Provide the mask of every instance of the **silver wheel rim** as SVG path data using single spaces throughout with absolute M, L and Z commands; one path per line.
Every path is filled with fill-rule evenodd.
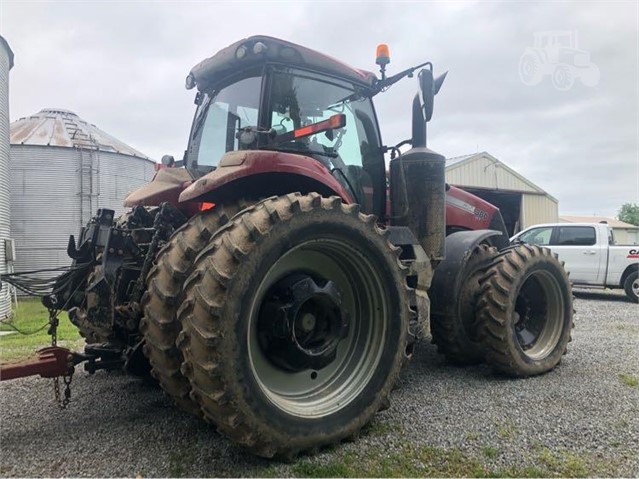
M 632 284 L 632 292 L 634 293 L 635 297 L 639 296 L 639 278 L 638 278 L 634 280 Z
M 541 270 L 530 273 L 523 282 L 518 295 L 515 310 L 515 331 L 518 344 L 526 356 L 533 360 L 540 360 L 550 355 L 555 349 L 561 337 L 564 325 L 565 316 L 564 299 L 561 294 L 560 285 L 554 276 L 547 271 Z
M 285 253 L 267 272 L 257 290 L 250 308 L 250 322 L 248 330 L 248 348 L 251 373 L 262 391 L 272 404 L 288 414 L 304 418 L 318 418 L 330 415 L 352 403 L 369 383 L 380 361 L 383 352 L 390 314 L 386 290 L 376 267 L 354 245 L 333 239 L 321 239 L 303 243 Z M 339 343 L 335 360 L 319 371 L 306 370 L 299 372 L 287 371 L 275 365 L 264 353 L 259 343 L 257 330 L 259 310 L 266 293 L 272 285 L 289 274 L 300 271 L 329 279 L 338 285 L 343 295 L 343 304 L 350 316 L 349 334 Z

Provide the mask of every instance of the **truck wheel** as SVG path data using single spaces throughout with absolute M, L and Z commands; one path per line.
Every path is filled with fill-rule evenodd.
M 557 365 L 566 351 L 573 325 L 572 297 L 570 283 L 562 264 L 548 248 L 524 244 L 508 248 L 498 254 L 480 281 L 481 289 L 478 304 L 479 338 L 486 350 L 486 361 L 497 370 L 511 376 L 531 376 L 549 371 Z
M 177 342 L 185 357 L 183 369 L 192 384 L 192 398 L 199 403 L 207 420 L 212 421 L 220 432 L 235 442 L 264 457 L 291 457 L 301 451 L 316 448 L 354 436 L 386 402 L 406 357 L 409 308 L 405 271 L 398 259 L 398 249 L 392 247 L 375 224 L 375 217 L 359 214 L 359 205 L 343 205 L 339 197 L 325 198 L 313 193 L 304 196 L 296 194 L 270 198 L 237 216 L 198 258 L 195 271 L 185 283 L 185 302 L 178 314 L 184 328 Z
M 639 302 L 639 272 L 636 271 L 628 275 L 624 283 L 624 289 L 627 296 L 631 301 L 635 303 Z
M 182 327 L 177 318 L 176 313 L 183 300 L 182 288 L 185 280 L 192 273 L 195 258 L 208 243 L 215 231 L 228 222 L 233 215 L 249 204 L 243 201 L 229 206 L 217 206 L 193 217 L 173 234 L 169 241 L 158 254 L 155 264 L 147 276 L 147 289 L 141 301 L 144 315 L 140 328 L 145 340 L 144 352 L 151 362 L 151 374 L 172 399 L 183 409 L 199 415 L 199 406 L 189 399 L 190 386 L 188 381 L 179 371 L 183 360 L 182 355 L 174 343 Z
M 445 355 L 446 359 L 456 365 L 468 365 L 481 363 L 484 358 L 484 348 L 477 342 L 476 331 L 476 308 L 480 285 L 479 280 L 483 273 L 497 253 L 497 248 L 482 244 L 475 249 L 460 275 L 463 279 L 458 296 L 458 301 L 446 309 L 445 313 L 432 312 L 431 317 L 431 330 L 433 341 L 437 346 L 438 352 Z

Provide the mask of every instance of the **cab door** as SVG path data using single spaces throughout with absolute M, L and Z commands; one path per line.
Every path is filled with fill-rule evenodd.
M 372 213 L 383 219 L 385 208 L 386 183 L 384 157 L 381 151 L 381 140 L 371 99 L 356 93 L 355 85 L 340 79 L 299 69 L 272 66 L 267 109 L 267 122 L 280 135 L 325 120 L 337 114 L 345 115 L 345 127 L 330 132 L 293 140 L 281 145 L 281 149 L 311 156 L 327 168 L 361 206 L 363 212 Z
M 591 226 L 556 226 L 551 241 L 551 249 L 558 254 L 560 260 L 564 261 L 566 270 L 570 272 L 570 280 L 576 283 L 597 285 L 602 283 L 602 261 L 604 256 L 601 245 L 597 241 L 596 229 Z

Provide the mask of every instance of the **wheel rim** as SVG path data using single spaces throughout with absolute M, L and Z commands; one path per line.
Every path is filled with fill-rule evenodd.
M 634 293 L 635 297 L 638 296 L 639 296 L 639 278 L 637 278 L 633 281 L 632 286 L 632 292 Z
M 561 294 L 560 285 L 554 276 L 546 271 L 536 271 L 529 274 L 524 281 L 517 296 L 514 313 L 515 333 L 519 345 L 525 355 L 534 360 L 540 360 L 550 355 L 557 345 L 561 336 L 564 320 L 564 300 Z
M 390 314 L 384 282 L 372 261 L 353 245 L 346 242 L 330 239 L 320 239 L 300 244 L 279 258 L 266 274 L 257 290 L 250 308 L 250 321 L 247 340 L 251 373 L 264 394 L 274 405 L 288 414 L 308 418 L 317 418 L 329 415 L 347 406 L 358 396 L 370 381 L 377 367 L 383 352 Z M 333 358 L 319 369 L 303 368 L 297 371 L 274 360 L 264 346 L 264 329 L 260 319 L 263 315 L 263 304 L 272 300 L 269 295 L 274 285 L 293 275 L 305 275 L 319 282 L 331 281 L 339 292 L 340 306 L 346 317 L 346 330 L 339 334 Z

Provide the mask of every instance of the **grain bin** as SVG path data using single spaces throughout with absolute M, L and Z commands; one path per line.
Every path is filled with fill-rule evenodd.
M 152 179 L 155 165 L 148 157 L 80 118 L 77 114 L 60 108 L 47 108 L 34 115 L 14 121 L 10 127 L 11 157 L 11 227 L 16 246 L 15 271 L 26 271 L 67 266 L 71 261 L 66 252 L 69 234 L 77 235 L 82 225 L 86 224 L 99 208 L 115 209 L 117 215 L 124 211 L 122 200 L 129 192 Z
M 0 35 L 0 274 L 7 273 L 9 269 L 10 243 L 10 211 L 9 176 L 10 172 L 9 147 L 9 71 L 13 66 L 13 53 L 5 39 Z M 11 309 L 11 300 L 8 285 L 3 285 L 0 295 L 0 321 L 8 316 Z

